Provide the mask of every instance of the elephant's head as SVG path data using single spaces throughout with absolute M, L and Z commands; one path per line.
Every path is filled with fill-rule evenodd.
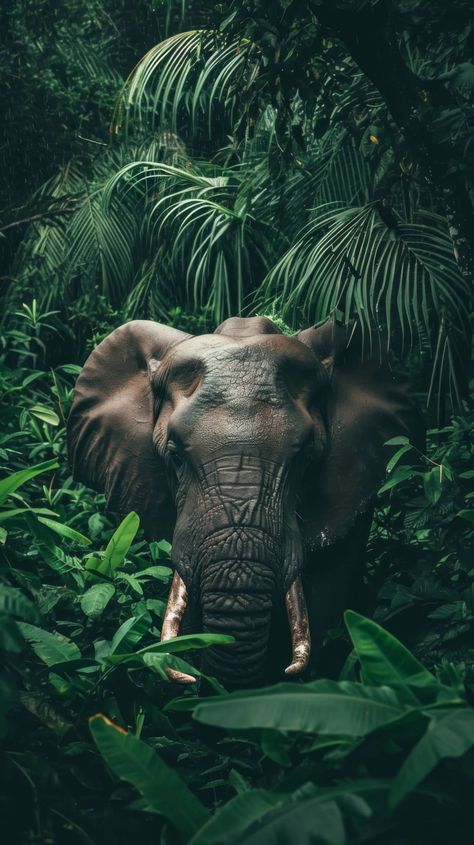
M 68 443 L 76 479 L 106 493 L 109 508 L 120 513 L 137 510 L 148 537 L 171 538 L 175 573 L 161 638 L 176 636 L 187 604 L 199 607 L 203 631 L 230 633 L 237 639 L 234 646 L 207 651 L 206 670 L 232 685 L 251 684 L 260 678 L 265 664 L 272 608 L 276 601 L 285 600 L 294 653 L 287 674 L 299 672 L 307 664 L 310 648 L 308 622 L 300 574 L 306 549 L 327 545 L 344 536 L 360 513 L 367 509 L 383 475 L 386 457 L 382 444 L 397 434 L 410 434 L 417 416 L 405 385 L 398 382 L 377 353 L 364 358 L 355 334 L 333 320 L 293 337 L 284 336 L 270 320 L 256 317 L 227 319 L 212 335 L 195 337 L 150 321 L 132 321 L 113 332 L 90 356 L 79 379 L 68 425 Z

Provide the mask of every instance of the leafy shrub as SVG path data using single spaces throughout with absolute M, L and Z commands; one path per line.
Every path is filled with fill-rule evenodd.
M 320 679 L 227 695 L 216 679 L 202 679 L 184 695 L 168 680 L 168 667 L 198 674 L 186 654 L 213 642 L 212 636 L 188 635 L 164 644 L 158 643 L 169 583 L 169 543 L 146 543 L 137 532 L 139 519 L 131 513 L 117 526 L 104 512 L 104 498 L 71 481 L 65 454 L 64 424 L 79 366 L 71 361 L 46 369 L 47 348 L 62 329 L 54 314 L 40 314 L 35 303 L 18 311 L 4 333 L 1 381 L 5 408 L 0 443 L 4 479 L 0 483 L 0 606 L 2 771 L 0 797 L 4 831 L 10 831 L 10 842 L 95 842 L 118 845 L 137 835 L 142 842 L 271 843 L 296 840 L 302 843 L 422 843 L 466 842 L 473 774 L 472 571 L 468 550 L 472 543 L 472 418 L 469 411 L 441 430 L 430 430 L 426 458 L 401 441 L 381 491 L 370 543 L 366 586 L 378 624 L 350 611 L 346 614 L 346 630 L 329 631 L 328 645 L 348 637 L 353 649 L 337 680 Z M 204 330 L 207 319 L 174 311 L 169 320 L 190 331 Z M 107 325 L 96 324 L 98 337 L 107 332 Z

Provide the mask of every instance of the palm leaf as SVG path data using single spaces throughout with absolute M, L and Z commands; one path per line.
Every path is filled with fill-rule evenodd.
M 228 128 L 235 120 L 234 110 L 242 99 L 242 93 L 251 86 L 258 72 L 260 60 L 254 47 L 247 41 L 235 41 L 229 44 L 220 33 L 197 29 L 173 35 L 152 48 L 137 64 L 130 75 L 117 101 L 113 123 L 117 132 L 123 126 L 127 132 L 131 125 L 164 128 L 180 134 L 185 123 L 193 136 L 205 131 L 210 139 L 215 132 L 213 117 L 217 104 Z
M 414 223 L 400 223 L 389 229 L 379 213 L 377 203 L 343 210 L 335 204 L 316 209 L 315 222 L 309 223 L 296 242 L 275 265 L 262 285 L 258 302 L 260 308 L 275 304 L 285 318 L 294 321 L 303 318 L 311 322 L 318 322 L 337 309 L 345 318 L 358 317 L 370 344 L 375 333 L 384 328 L 388 345 L 403 352 L 428 341 L 435 350 L 432 383 L 432 391 L 436 382 L 439 390 L 448 381 L 453 403 L 459 398 L 451 327 L 455 326 L 461 340 L 467 321 L 470 292 L 456 264 L 452 243 L 444 220 L 431 212 L 420 211 Z M 442 339 L 435 340 L 442 320 L 445 328 Z
M 273 254 L 271 233 L 268 226 L 259 220 L 252 207 L 252 185 L 246 168 L 191 167 L 187 169 L 150 161 L 132 162 L 123 168 L 111 179 L 104 192 L 104 211 L 123 192 L 129 195 L 135 191 L 146 206 L 146 238 L 150 249 L 157 249 L 168 256 L 172 279 L 184 279 L 185 307 L 210 309 L 216 321 L 242 310 L 245 296 L 259 283 L 270 265 L 270 258 Z
M 95 281 L 98 275 L 101 290 L 111 302 L 118 302 L 128 287 L 127 283 L 133 273 L 133 248 L 137 230 L 135 218 L 123 205 L 119 208 L 109 208 L 106 215 L 97 196 L 88 195 L 79 210 L 71 220 L 67 233 L 70 245 L 68 255 L 70 266 L 70 277 L 79 276 L 82 284 L 89 286 L 89 280 Z

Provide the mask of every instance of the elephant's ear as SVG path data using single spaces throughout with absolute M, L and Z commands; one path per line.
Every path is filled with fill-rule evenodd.
M 299 340 L 312 349 L 316 357 L 326 368 L 329 380 L 325 410 L 328 433 L 327 451 L 321 463 L 307 482 L 310 488 L 306 492 L 307 510 L 304 516 L 304 529 L 310 546 L 316 547 L 330 544 L 344 537 L 358 516 L 370 508 L 374 496 L 384 477 L 386 464 L 392 452 L 384 444 L 395 436 L 405 435 L 412 443 L 422 448 L 424 440 L 424 426 L 422 416 L 407 381 L 401 378 L 391 368 L 378 342 L 369 354 L 362 341 L 362 333 L 355 324 L 345 325 L 331 319 L 319 327 L 305 330 L 298 335 Z
M 132 321 L 117 329 L 96 347 L 86 362 L 76 384 L 75 394 L 67 425 L 68 451 L 75 479 L 105 494 L 108 508 L 121 514 L 134 510 L 138 512 L 147 536 L 159 538 L 169 537 L 173 529 L 174 509 L 169 493 L 162 461 L 153 445 L 154 401 L 150 380 L 150 376 L 166 353 L 174 346 L 190 336 L 182 332 L 150 321 Z

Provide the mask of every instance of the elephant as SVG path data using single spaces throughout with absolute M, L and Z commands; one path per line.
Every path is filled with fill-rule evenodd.
M 197 336 L 148 320 L 135 320 L 120 326 L 94 349 L 78 378 L 68 422 L 68 449 L 75 479 L 105 494 L 108 508 L 122 515 L 134 510 L 139 514 L 147 537 L 172 541 L 173 578 L 161 634 L 164 641 L 186 630 L 233 634 L 233 645 L 215 645 L 205 651 L 201 669 L 231 688 L 252 686 L 269 677 L 292 677 L 316 666 L 325 633 L 338 622 L 361 575 L 375 495 L 385 474 L 389 439 L 405 434 L 415 445 L 423 440 L 423 419 L 408 381 L 393 371 L 383 345 L 353 322 L 345 324 L 332 317 L 293 336 L 284 334 L 268 317 L 231 317 L 210 334 Z M 181 682 L 194 682 L 194 676 L 168 669 L 171 679 Z

